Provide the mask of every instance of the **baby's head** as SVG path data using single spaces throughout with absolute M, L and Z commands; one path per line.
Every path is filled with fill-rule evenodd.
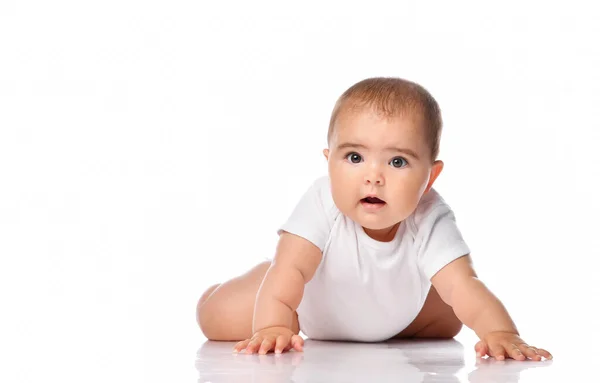
M 398 78 L 369 78 L 354 85 L 341 95 L 332 112 L 328 135 L 328 149 L 323 150 L 328 163 L 333 199 L 340 211 L 362 226 L 371 237 L 385 241 L 395 234 L 398 224 L 414 212 L 421 197 L 428 192 L 443 168 L 443 162 L 437 160 L 442 124 L 441 114 L 437 102 L 421 85 Z M 367 204 L 363 199 L 369 195 L 374 195 L 386 203 L 380 204 Z

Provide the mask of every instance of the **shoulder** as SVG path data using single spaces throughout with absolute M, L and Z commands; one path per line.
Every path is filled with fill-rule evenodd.
M 339 212 L 332 199 L 329 177 L 320 177 L 313 181 L 299 200 L 285 223 L 278 228 L 278 235 L 285 231 L 307 239 L 318 247 L 323 251 L 335 222 L 339 215 Z
M 409 225 L 415 235 L 423 226 L 428 226 L 427 223 L 431 221 L 435 221 L 437 216 L 439 217 L 451 211 L 450 207 L 443 198 L 438 191 L 433 188 L 431 188 L 421 199 L 412 215 L 408 219 Z
M 318 190 L 327 190 L 331 191 L 330 183 L 330 179 L 328 175 L 323 175 L 318 177 L 313 181 L 312 186 L 314 188 Z
M 334 221 L 341 213 L 337 208 L 334 202 L 331 191 L 331 184 L 330 177 L 327 175 L 316 178 L 312 184 L 311 189 L 314 194 L 319 200 L 324 211 L 327 217 Z
M 457 224 L 454 213 L 450 207 L 437 191 L 431 189 L 422 199 L 412 217 L 415 249 L 419 267 L 425 277 L 429 280 L 440 270 L 455 259 L 470 253 L 470 250 Z

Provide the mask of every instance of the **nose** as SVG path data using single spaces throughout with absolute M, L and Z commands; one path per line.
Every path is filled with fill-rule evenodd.
M 370 167 L 367 173 L 364 178 L 365 184 L 369 185 L 370 184 L 377 185 L 381 186 L 384 185 L 384 178 L 378 166 L 374 166 Z

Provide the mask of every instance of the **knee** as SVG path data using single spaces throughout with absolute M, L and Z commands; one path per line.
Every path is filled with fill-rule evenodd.
M 459 334 L 462 329 L 463 325 L 463 323 L 459 320 L 448 325 L 445 331 L 446 333 L 444 337 L 449 338 L 453 338 Z
M 203 319 L 202 321 L 203 316 L 202 314 L 204 310 L 204 304 L 208 299 L 211 295 L 221 284 L 215 284 L 207 289 L 202 295 L 198 301 L 197 303 L 196 312 L 196 316 L 197 322 L 201 329 L 202 331 L 203 329 Z
M 461 321 L 456 318 L 441 318 L 426 326 L 415 334 L 414 337 L 419 338 L 436 338 L 447 339 L 454 338 L 461 330 L 463 325 Z
M 438 330 L 437 328 L 438 336 L 436 337 L 443 338 L 454 338 L 462 330 L 463 324 L 458 318 L 452 318 L 452 320 L 448 320 L 439 325 Z

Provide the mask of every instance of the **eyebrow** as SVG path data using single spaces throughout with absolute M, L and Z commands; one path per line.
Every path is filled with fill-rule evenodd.
M 419 157 L 413 150 L 405 148 L 389 147 L 384 148 L 384 150 L 388 151 L 392 151 L 404 153 L 418 160 L 419 160 Z M 339 145 L 338 145 L 336 149 L 339 150 L 347 148 L 359 148 L 363 149 L 368 150 L 368 147 L 362 144 L 350 143 L 343 143 Z

